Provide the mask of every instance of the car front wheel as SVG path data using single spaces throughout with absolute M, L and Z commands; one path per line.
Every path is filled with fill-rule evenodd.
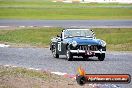
M 99 61 L 103 61 L 105 58 L 105 54 L 104 53 L 99 55 L 98 56 Z
M 66 57 L 68 61 L 72 61 L 73 60 L 73 56 L 72 53 L 68 50 L 67 49 L 66 56 Z
M 53 57 L 55 58 L 59 58 L 59 54 L 56 53 L 56 48 L 54 47 L 52 51 Z

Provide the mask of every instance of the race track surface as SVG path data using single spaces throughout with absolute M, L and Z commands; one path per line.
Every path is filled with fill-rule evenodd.
M 42 26 L 46 27 L 44 26 L 57 27 L 62 27 L 67 28 L 71 27 L 75 27 L 79 28 L 77 27 L 84 28 L 109 28 L 107 27 L 116 28 L 132 28 L 132 20 L 2 20 L 1 18 L 0 22 L 0 26 L 39 26 L 44 27 Z
M 90 58 L 89 60 L 85 61 L 80 58 L 76 57 L 74 61 L 67 61 L 65 58 L 65 56 L 60 56 L 60 59 L 57 59 L 52 57 L 52 53 L 50 52 L 49 48 L 0 48 L 0 65 L 13 65 L 21 67 L 32 68 L 41 68 L 41 69 L 50 71 L 55 72 L 61 72 L 71 74 L 75 74 L 77 73 L 77 69 L 80 65 L 81 66 L 85 69 L 88 74 L 128 74 L 132 75 L 132 52 L 107 52 L 106 57 L 104 61 L 98 61 L 97 58 Z M 124 88 L 132 88 L 132 83 L 128 84 L 118 84 Z

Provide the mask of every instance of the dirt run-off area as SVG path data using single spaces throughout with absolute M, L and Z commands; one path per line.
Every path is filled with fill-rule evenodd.
M 10 67 L 0 66 L 0 88 L 95 88 L 94 85 L 89 84 L 91 85 L 86 84 L 83 86 L 81 86 L 77 84 L 75 79 L 67 78 L 53 74 L 52 74 L 48 72 L 37 71 L 25 69 L 26 68 L 22 68 L 14 67 L 16 68 Z

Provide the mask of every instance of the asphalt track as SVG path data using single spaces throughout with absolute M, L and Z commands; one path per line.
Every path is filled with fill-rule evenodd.
M 132 20 L 8 20 L 4 19 L 3 21 L 1 18 L 0 22 L 0 26 L 2 27 L 7 26 L 33 26 L 48 27 L 61 27 L 68 28 L 72 27 L 81 28 L 132 28 Z
M 89 60 L 85 61 L 80 58 L 75 57 L 74 61 L 67 61 L 65 58 L 65 56 L 60 56 L 60 59 L 57 59 L 52 57 L 52 53 L 50 52 L 49 48 L 0 48 L 0 65 L 13 65 L 21 67 L 30 68 L 35 68 L 39 69 L 40 68 L 47 71 L 58 72 L 66 73 L 70 74 L 74 74 L 74 76 L 77 72 L 77 68 L 80 66 L 81 66 L 85 69 L 88 74 L 128 74 L 132 75 L 132 52 L 109 52 L 109 50 L 106 54 L 106 57 L 104 61 L 98 61 L 97 58 L 90 58 Z M 117 84 L 123 88 L 132 88 L 132 83 L 128 84 Z M 114 88 L 112 87 L 107 87 L 110 88 Z

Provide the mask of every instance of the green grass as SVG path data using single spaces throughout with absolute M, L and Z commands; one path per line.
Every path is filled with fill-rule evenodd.
M 6 67 L 0 66 L 0 77 L 7 76 L 19 76 L 30 77 L 37 78 L 41 78 L 45 80 L 49 79 L 50 77 L 49 78 L 50 75 L 48 73 L 31 70 L 28 70 L 24 68 L 18 68 L 20 67 L 16 68 Z
M 32 46 L 44 47 L 49 45 L 50 44 L 50 40 L 51 38 L 56 36 L 56 35 L 61 33 L 62 28 L 26 28 L 26 29 L 10 30 L 0 30 L 0 42 L 8 43 L 23 44 L 28 44 Z M 132 28 L 113 28 L 103 29 L 99 28 L 97 29 L 92 29 L 95 31 L 96 35 L 96 37 L 102 39 L 106 41 L 107 43 L 108 50 L 114 50 L 112 51 L 116 50 L 121 51 L 121 50 L 126 51 L 132 51 Z
M 21 83 L 25 83 L 22 81 L 27 80 L 30 82 L 35 82 L 32 80 L 37 80 L 41 82 L 42 82 L 42 81 L 46 83 L 47 82 L 58 82 L 58 80 L 66 80 L 66 79 L 60 76 L 53 74 L 52 74 L 48 72 L 42 71 L 31 70 L 24 68 L 18 67 L 12 68 L 14 67 L 8 67 L 0 66 L 0 79 L 1 77 L 0 84 L 0 88 L 1 88 L 1 85 L 2 83 L 3 85 L 2 80 L 6 81 L 4 80 L 10 80 L 8 81 L 12 80 L 9 78 L 16 79 L 16 81 L 17 83 L 17 80 L 23 82 Z M 13 81 L 12 85 L 10 83 L 9 86 L 12 86 L 15 84 Z M 6 87 L 9 88 L 15 88 L 13 87 Z M 31 86 L 31 83 L 29 83 L 31 87 L 33 84 Z M 24 84 L 19 84 L 22 85 L 26 85 Z M 35 88 L 37 87 L 32 87 Z M 36 82 L 35 84 L 37 84 Z M 3 86 L 2 88 L 4 88 Z M 7 83 L 8 85 L 8 82 Z
M 83 20 L 88 19 L 132 19 L 132 5 L 130 4 L 97 4 L 93 3 L 89 4 L 81 4 L 77 3 L 72 4 L 58 3 L 54 3 L 47 0 L 37 0 L 39 1 L 33 0 L 24 1 L 16 0 L 3 0 L 1 1 L 0 2 L 0 19 L 85 19 Z M 128 6 L 128 8 L 107 8 L 103 7 L 104 6 Z M 97 6 L 102 6 L 102 7 L 98 8 L 100 7 Z M 93 8 L 89 8 L 89 6 L 91 7 Z
M 125 51 L 132 51 L 132 45 L 131 47 L 132 43 L 132 28 L 115 28 L 117 29 L 113 28 L 115 29 L 111 28 L 113 29 L 94 29 L 98 39 L 99 38 L 100 38 L 106 41 L 108 45 L 107 46 L 108 49 L 110 50 Z
M 0 88 L 61 88 L 65 86 L 66 88 L 70 87 L 70 88 L 74 88 L 73 87 L 76 88 L 76 85 L 78 84 L 73 84 L 74 83 L 75 83 L 75 80 L 71 80 L 71 79 L 60 76 L 53 74 L 49 73 L 51 72 L 40 71 L 30 70 L 25 68 L 17 67 L 13 68 L 15 67 L 0 66 Z M 69 86 L 69 82 L 70 83 L 74 85 L 71 85 L 71 87 Z
M 28 28 L 30 29 L 16 30 L 0 30 L 0 41 L 10 42 L 17 43 L 22 43 L 34 45 L 48 45 L 50 41 L 50 39 L 54 36 L 56 36 L 59 32 L 60 29 L 58 28 Z
M 77 8 L 70 8 L 66 9 L 62 8 L 55 9 L 57 8 L 52 8 L 36 9 L 25 9 L 9 8 L 0 8 L 0 18 L 3 19 L 85 19 L 83 20 L 88 19 L 132 19 L 132 9 L 123 8 L 117 9 L 119 8 L 91 8 L 93 9 L 89 8 L 82 8 L 84 9 L 80 8 L 76 9 Z

